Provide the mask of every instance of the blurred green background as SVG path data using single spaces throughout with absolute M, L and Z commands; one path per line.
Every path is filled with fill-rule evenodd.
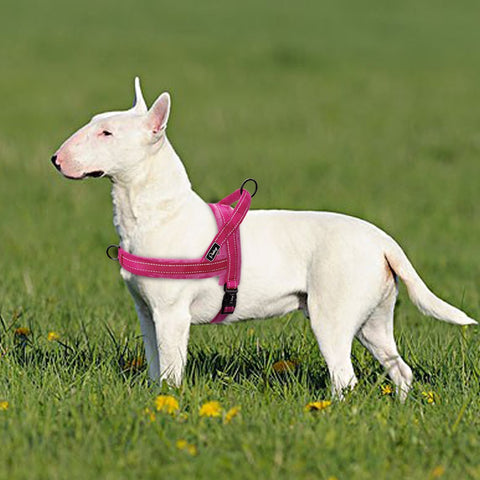
M 181 436 L 184 425 L 162 425 L 163 435 L 140 433 L 169 454 L 151 453 L 140 439 L 136 448 L 123 439 L 100 445 L 85 440 L 93 423 L 99 423 L 99 435 L 138 424 L 123 412 L 138 412 L 153 394 L 144 379 L 127 388 L 117 365 L 118 345 L 109 343 L 110 335 L 133 355 L 142 348 L 133 307 L 114 265 L 106 261 L 103 248 L 117 240 L 112 224 L 108 180 L 71 182 L 57 174 L 48 160 L 61 143 L 96 112 L 129 108 L 133 99 L 133 77 L 139 74 L 148 104 L 166 89 L 173 95 L 168 135 L 186 165 L 194 188 L 208 201 L 219 200 L 250 175 L 258 180 L 260 188 L 253 207 L 332 210 L 359 216 L 380 226 L 397 239 L 433 290 L 478 319 L 480 271 L 479 253 L 480 95 L 480 6 L 477 1 L 327 2 L 101 1 L 21 1 L 1 3 L 0 21 L 0 313 L 3 318 L 0 399 L 10 400 L 8 415 L 0 418 L 5 442 L 0 455 L 0 477 L 15 478 L 38 472 L 38 478 L 89 478 L 93 475 L 154 476 L 160 471 L 200 477 L 227 471 L 235 477 L 385 478 L 388 470 L 396 478 L 429 478 L 437 464 L 446 466 L 444 477 L 480 478 L 479 463 L 466 452 L 478 445 L 478 385 L 474 395 L 465 384 L 468 374 L 478 381 L 478 332 L 469 329 L 469 337 L 460 337 L 460 330 L 421 318 L 402 293 L 398 315 L 401 349 L 416 371 L 419 392 L 443 371 L 446 380 L 428 388 L 446 388 L 454 406 L 443 405 L 435 418 L 425 420 L 422 433 L 440 431 L 446 440 L 433 446 L 417 444 L 411 438 L 422 435 L 412 423 L 403 442 L 417 447 L 384 461 L 378 461 L 399 444 L 388 432 L 425 415 L 421 400 L 398 414 L 396 404 L 387 404 L 387 424 L 362 423 L 352 410 L 371 418 L 380 406 L 366 407 L 361 387 L 358 399 L 337 408 L 338 416 L 314 426 L 306 419 L 296 443 L 283 452 L 283 462 L 278 463 L 278 438 L 287 437 L 295 410 L 316 395 L 327 398 L 326 373 L 306 323 L 300 318 L 227 328 L 192 329 L 190 377 L 182 394 L 187 405 L 195 397 L 233 395 L 232 402 L 251 405 L 252 416 L 226 437 L 241 441 L 253 431 L 261 432 L 232 457 L 215 454 L 228 440 L 198 423 L 188 428 L 201 453 L 187 460 L 180 451 L 168 450 L 165 431 Z M 258 398 L 270 398 L 259 380 L 242 387 L 242 377 L 231 395 L 209 370 L 219 368 L 213 360 L 202 367 L 202 351 L 221 352 L 225 345 L 236 345 L 224 362 L 234 365 L 242 348 L 254 357 L 257 348 L 241 338 L 252 327 L 266 349 L 281 358 L 296 350 L 322 379 L 318 384 L 301 375 L 290 380 L 288 402 L 280 397 L 276 441 L 271 440 L 272 406 L 258 407 Z M 96 415 L 111 401 L 113 427 L 89 412 L 79 416 L 74 432 L 85 432 L 74 469 L 69 454 L 76 444 L 65 419 L 93 394 L 91 382 L 110 386 Z M 80 358 L 103 358 L 104 372 L 51 351 L 44 339 L 49 330 L 58 331 Z M 310 441 L 322 438 L 329 427 L 336 435 L 328 461 L 312 455 Z M 59 425 L 43 458 L 36 450 L 48 416 L 44 406 Z M 381 372 L 356 346 L 357 366 L 369 367 L 363 381 L 372 388 Z M 20 348 L 13 331 L 24 324 L 33 330 L 28 343 Z M 162 457 L 157 469 L 146 469 L 142 451 Z M 253 368 L 260 380 L 276 358 L 270 357 Z M 131 447 L 136 459 L 125 465 L 114 461 Z M 465 432 L 450 427 L 465 416 L 470 419 Z M 357 435 L 364 441 L 346 440 L 345 433 L 355 436 L 355 425 L 367 428 Z M 369 459 L 366 447 L 373 437 L 376 450 Z M 336 457 L 335 450 L 350 451 L 353 458 Z M 85 459 L 95 459 L 92 470 L 84 469 Z M 448 357 L 448 372 L 441 369 Z M 23 358 L 9 354 L 21 350 Z

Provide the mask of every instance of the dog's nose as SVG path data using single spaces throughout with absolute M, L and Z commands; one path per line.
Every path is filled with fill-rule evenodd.
M 60 171 L 60 166 L 57 162 L 57 155 L 53 155 L 51 158 L 51 161 L 53 165 L 54 165 L 56 169 Z

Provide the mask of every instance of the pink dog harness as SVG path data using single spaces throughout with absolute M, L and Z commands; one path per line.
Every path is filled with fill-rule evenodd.
M 257 182 L 250 178 L 243 182 L 240 188 L 217 203 L 209 204 L 217 222 L 218 232 L 201 258 L 195 259 L 170 259 L 141 257 L 127 252 L 117 245 L 110 245 L 107 249 L 107 256 L 113 260 L 118 260 L 122 268 L 136 275 L 154 278 L 181 279 L 201 279 L 219 276 L 219 284 L 224 286 L 224 293 L 221 310 L 210 323 L 221 323 L 228 315 L 234 313 L 241 274 L 241 248 L 239 227 L 248 212 L 251 202 L 251 198 L 257 193 Z M 251 195 L 244 187 L 249 180 L 255 183 L 255 191 Z M 111 248 L 118 248 L 118 258 L 111 256 L 109 252 Z M 237 201 L 235 208 L 230 206 Z

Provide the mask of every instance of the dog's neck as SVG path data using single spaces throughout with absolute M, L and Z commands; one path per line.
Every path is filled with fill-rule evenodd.
M 119 177 L 112 180 L 113 185 L 112 190 L 114 217 L 114 224 L 124 248 L 129 248 L 133 238 L 146 229 L 157 228 L 164 228 L 178 216 L 181 210 L 189 208 L 192 203 L 198 203 L 199 197 L 192 191 L 190 182 L 184 166 L 165 135 L 156 153 L 138 161 L 138 166 Z

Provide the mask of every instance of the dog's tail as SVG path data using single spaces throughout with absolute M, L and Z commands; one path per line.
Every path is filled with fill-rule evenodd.
M 420 311 L 426 315 L 432 316 L 443 321 L 459 325 L 463 325 L 476 324 L 477 322 L 468 316 L 462 311 L 442 300 L 430 291 L 418 274 L 402 249 L 393 239 L 389 238 L 385 251 L 385 257 L 390 267 L 402 280 L 405 284 L 410 298 Z

